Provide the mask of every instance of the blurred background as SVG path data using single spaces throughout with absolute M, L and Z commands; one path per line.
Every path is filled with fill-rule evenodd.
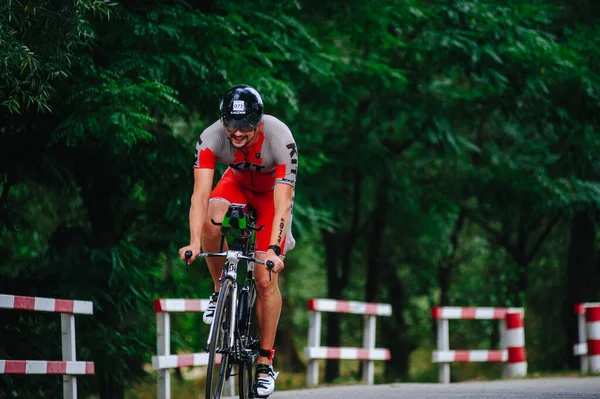
M 96 375 L 78 378 L 81 396 L 106 399 L 153 397 L 156 377 L 148 365 L 157 348 L 153 298 L 208 298 L 212 287 L 204 261 L 195 262 L 187 272 L 176 251 L 189 242 L 188 215 L 196 139 L 205 127 L 217 120 L 220 97 L 231 85 L 243 83 L 256 87 L 263 96 L 266 112 L 286 122 L 296 138 L 300 160 L 293 226 L 297 247 L 288 256 L 280 284 L 285 303 L 277 337 L 275 367 L 282 372 L 277 389 L 304 387 L 308 313 L 305 300 L 315 297 L 391 303 L 394 315 L 378 319 L 377 346 L 391 349 L 392 360 L 378 365 L 376 382 L 437 382 L 437 366 L 430 362 L 436 334 L 430 311 L 433 306 L 522 306 L 526 308 L 525 333 L 529 374 L 577 373 L 579 362 L 572 354 L 577 329 L 574 304 L 600 301 L 599 211 L 600 201 L 600 2 L 593 0 L 456 0 L 207 1 L 1 0 L 0 5 L 0 293 L 94 301 L 94 315 L 77 317 L 77 358 L 96 362 Z M 60 318 L 56 315 L 1 310 L 0 359 L 60 359 Z M 450 348 L 483 349 L 499 347 L 496 321 L 452 321 Z M 1 375 L 0 397 L 58 397 L 63 388 L 60 377 Z M 172 318 L 172 352 L 201 352 L 208 332 L 198 315 L 180 314 Z M 328 346 L 361 346 L 362 316 L 325 314 L 322 343 Z M 358 361 L 328 361 L 321 375 L 324 384 L 360 382 Z M 197 369 L 173 371 L 174 398 L 198 397 L 203 391 Z M 467 364 L 452 367 L 453 380 L 500 378 L 501 365 Z

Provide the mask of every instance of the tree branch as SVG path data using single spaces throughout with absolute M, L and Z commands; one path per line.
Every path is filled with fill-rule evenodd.
M 472 220 L 476 223 L 481 227 L 499 243 L 503 242 L 504 238 L 504 236 L 502 233 L 495 230 L 486 222 L 484 221 L 480 218 L 476 216 L 472 216 Z
M 556 224 L 557 224 L 561 217 L 560 213 L 557 213 L 550 221 L 544 229 L 533 246 L 529 254 L 526 255 L 526 259 L 528 263 L 532 261 L 541 248 L 541 247 Z
M 514 246 L 511 245 L 508 233 L 503 232 L 499 232 L 495 230 L 487 223 L 481 219 L 473 216 L 472 220 L 485 230 L 495 241 L 496 244 L 502 247 L 515 259 L 518 257 L 516 252 Z

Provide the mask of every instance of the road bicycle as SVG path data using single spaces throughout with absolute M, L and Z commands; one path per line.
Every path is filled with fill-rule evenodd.
M 234 375 L 238 376 L 238 390 L 240 399 L 253 398 L 253 375 L 260 348 L 260 338 L 254 308 L 257 293 L 254 276 L 254 264 L 265 265 L 264 261 L 255 258 L 256 233 L 265 226 L 255 227 L 255 216 L 253 212 L 245 213 L 243 205 L 231 204 L 220 224 L 211 219 L 212 224 L 221 226 L 220 252 L 208 253 L 200 253 L 197 257 L 222 257 L 226 259 L 220 279 L 220 287 L 213 321 L 211 325 L 206 349 L 209 354 L 206 388 L 206 399 L 220 399 L 226 382 Z M 241 290 L 237 283 L 237 268 L 240 260 L 247 261 L 247 273 Z M 239 233 L 228 250 L 223 250 L 227 235 L 232 230 Z M 269 271 L 269 276 L 274 265 L 273 261 L 267 261 L 266 265 Z M 192 255 L 191 251 L 186 251 L 185 256 L 188 260 Z M 237 374 L 232 373 L 232 366 L 237 364 Z

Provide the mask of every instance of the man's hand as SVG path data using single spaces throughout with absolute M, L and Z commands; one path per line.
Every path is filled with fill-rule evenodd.
M 266 262 L 270 260 L 274 263 L 274 266 L 272 270 L 273 273 L 279 273 L 284 267 L 284 263 L 280 257 L 275 254 L 272 250 L 269 250 L 266 255 L 265 264 L 265 268 L 266 266 Z
M 180 248 L 179 253 L 180 258 L 183 262 L 190 263 L 194 261 L 199 253 L 200 253 L 200 246 L 198 245 L 189 245 L 184 247 Z M 191 251 L 192 253 L 192 257 L 186 260 L 185 255 L 186 250 L 187 251 Z

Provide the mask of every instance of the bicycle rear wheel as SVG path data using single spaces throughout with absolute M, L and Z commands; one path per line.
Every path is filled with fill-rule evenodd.
M 206 387 L 206 399 L 220 399 L 222 394 L 226 379 L 230 376 L 226 375 L 230 369 L 229 364 L 231 349 L 229 345 L 230 330 L 231 304 L 233 289 L 233 284 L 229 279 L 225 279 L 222 284 L 217 301 L 213 322 L 211 327 L 212 333 L 209 345 L 209 354 Z

